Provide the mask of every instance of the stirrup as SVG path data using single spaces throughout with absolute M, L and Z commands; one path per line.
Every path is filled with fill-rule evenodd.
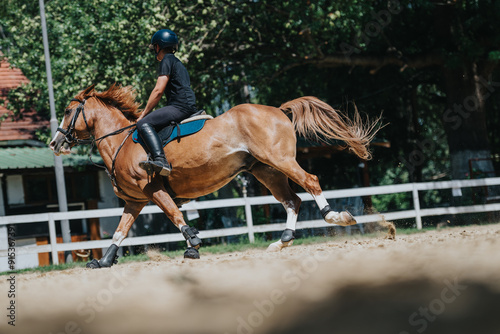
M 151 161 L 143 161 L 139 162 L 139 167 L 145 170 L 149 176 L 152 176 L 154 173 L 153 167 L 152 166 Z
M 167 163 L 166 165 L 160 163 L 155 161 L 143 161 L 139 162 L 139 167 L 145 170 L 149 176 L 154 175 L 154 171 L 160 175 L 165 177 L 170 175 L 172 169 L 171 168 L 170 164 Z

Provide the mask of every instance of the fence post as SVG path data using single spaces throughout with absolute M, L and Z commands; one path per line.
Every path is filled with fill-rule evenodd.
M 56 265 L 59 264 L 58 258 L 57 245 L 56 230 L 55 221 L 53 215 L 54 214 L 48 213 L 49 221 L 49 236 L 51 248 L 52 258 L 52 263 Z
M 413 189 L 412 191 L 415 214 L 417 229 L 422 229 L 422 220 L 420 212 L 420 210 L 419 195 L 417 185 L 416 183 L 413 183 Z
M 244 183 L 243 190 L 243 195 L 245 203 L 245 213 L 246 221 L 248 229 L 248 235 L 249 241 L 250 243 L 254 243 L 255 241 L 253 225 L 253 220 L 252 215 L 251 206 L 248 200 L 247 193 L 247 188 L 245 184 Z

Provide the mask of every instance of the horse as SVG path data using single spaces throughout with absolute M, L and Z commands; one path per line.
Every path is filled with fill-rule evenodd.
M 49 146 L 56 155 L 70 154 L 72 146 L 90 143 L 95 144 L 112 181 L 115 194 L 125 202 L 124 210 L 110 246 L 100 260 L 94 259 L 86 264 L 88 268 L 110 267 L 117 262 L 117 251 L 140 212 L 150 200 L 157 205 L 181 232 L 188 243 L 184 258 L 199 258 L 199 248 L 202 242 L 196 229 L 186 224 L 178 205 L 188 201 L 211 193 L 223 187 L 242 171 L 249 172 L 268 189 L 283 206 L 287 213 L 286 227 L 279 240 L 270 244 L 267 250 L 278 251 L 292 245 L 295 235 L 296 223 L 301 200 L 289 186 L 289 178 L 313 196 L 326 223 L 347 226 L 356 224 L 354 217 L 347 211 L 337 212 L 332 210 L 323 194 L 317 176 L 308 173 L 300 167 L 296 160 L 296 134 L 312 140 L 341 140 L 357 156 L 366 160 L 371 158 L 369 145 L 378 130 L 377 126 L 378 120 L 363 119 L 356 110 L 354 117 L 349 118 L 318 98 L 308 96 L 295 99 L 276 107 L 254 104 L 241 104 L 212 119 L 207 120 L 203 128 L 197 133 L 167 144 L 164 148 L 166 155 L 173 167 L 172 173 L 167 177 L 151 175 L 139 167 L 139 162 L 147 159 L 147 153 L 141 145 L 133 143 L 130 135 L 141 112 L 133 87 L 114 84 L 105 91 L 97 92 L 93 85 L 83 90 L 72 99 L 65 110 L 63 120 Z

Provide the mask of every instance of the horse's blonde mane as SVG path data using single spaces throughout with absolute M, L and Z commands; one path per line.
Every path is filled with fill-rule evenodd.
M 114 107 L 120 110 L 128 120 L 135 121 L 139 117 L 140 113 L 139 111 L 140 103 L 136 102 L 136 98 L 137 94 L 135 90 L 132 86 L 122 86 L 117 84 L 113 84 L 105 92 L 98 92 L 94 89 L 94 85 L 91 86 L 79 93 L 75 98 L 82 100 L 90 97 L 94 97 L 96 98 L 105 105 Z

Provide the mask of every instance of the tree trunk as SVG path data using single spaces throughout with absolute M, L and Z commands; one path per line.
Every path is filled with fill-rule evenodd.
M 465 37 L 466 33 L 462 25 L 455 4 L 434 6 L 434 25 L 437 37 L 440 41 L 441 46 L 446 50 L 449 56 L 446 62 L 441 66 L 444 80 L 444 88 L 447 100 L 447 109 L 443 112 L 442 120 L 447 137 L 451 164 L 452 179 L 460 179 L 491 176 L 490 172 L 494 171 L 491 159 L 490 145 L 487 132 L 484 101 L 491 95 L 493 87 L 487 81 L 494 67 L 487 62 L 479 63 L 467 58 L 467 54 L 464 50 L 465 46 L 461 42 Z M 471 176 L 471 168 L 473 164 L 479 173 Z
M 494 89 L 487 81 L 487 74 L 483 75 L 478 74 L 477 65 L 473 63 L 454 68 L 443 66 L 444 83 L 447 99 L 447 108 L 443 114 L 442 121 L 447 135 L 450 157 L 452 179 L 460 179 L 494 176 L 494 168 L 492 162 L 484 109 L 484 103 Z
M 421 132 L 421 127 L 419 121 L 417 106 L 417 87 L 411 87 L 410 96 L 407 103 L 407 107 L 408 111 L 411 116 L 410 120 L 409 127 L 410 140 L 413 142 L 414 150 L 417 151 L 420 149 L 419 142 L 421 143 L 423 140 Z M 414 168 L 410 169 L 410 173 L 409 177 L 411 182 L 423 182 L 423 164 L 418 164 L 418 163 L 414 165 Z

